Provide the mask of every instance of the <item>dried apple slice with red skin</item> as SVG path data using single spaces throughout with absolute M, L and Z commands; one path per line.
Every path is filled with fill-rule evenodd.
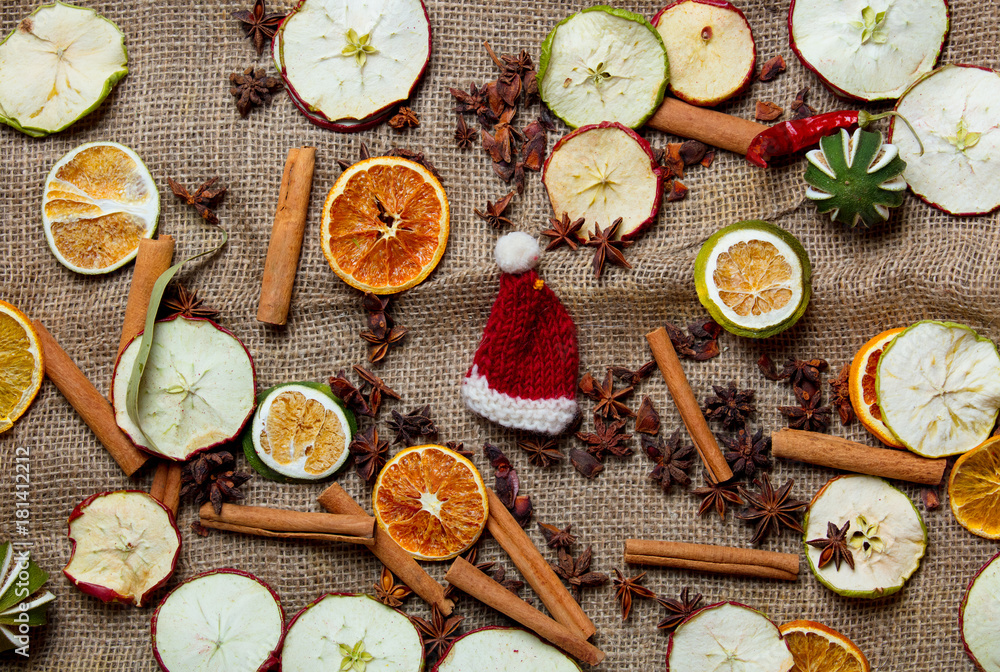
M 794 660 L 776 624 L 758 611 L 740 603 L 729 601 L 706 606 L 696 611 L 683 621 L 670 636 L 667 655 L 667 672 L 787 672 L 794 666 Z M 740 667 L 728 666 L 709 661 L 705 653 L 707 642 L 698 643 L 699 632 L 696 628 L 709 629 L 708 637 L 714 645 L 731 656 L 735 652 L 726 648 L 723 639 L 729 637 L 733 647 L 743 646 L 739 656 Z M 724 619 L 742 619 L 743 632 L 736 631 L 730 626 L 712 632 L 711 627 L 714 623 L 719 629 L 725 626 Z M 746 647 L 753 644 L 756 659 L 750 661 Z M 693 646 L 687 641 L 689 637 L 696 639 Z M 745 628 L 756 628 L 752 633 Z M 703 660 L 695 660 L 698 655 Z M 683 637 L 684 641 L 677 643 Z
M 280 661 L 279 653 L 284 637 L 284 612 L 277 594 L 268 584 L 248 572 L 225 568 L 197 574 L 180 584 L 164 597 L 151 619 L 151 637 L 154 656 L 163 672 L 189 672 L 193 670 L 210 670 L 214 672 L 263 672 L 274 668 Z M 223 650 L 224 661 L 214 663 L 213 658 L 219 650 Z M 233 647 L 243 648 L 235 657 Z
M 181 537 L 172 512 L 144 491 L 124 490 L 94 494 L 75 507 L 69 518 L 69 536 L 72 546 L 71 557 L 63 572 L 78 589 L 105 602 L 117 602 L 143 607 L 146 596 L 163 586 L 173 573 L 179 555 Z M 152 549 L 156 551 L 155 564 L 142 558 L 144 566 L 153 568 L 143 580 L 129 588 L 122 583 L 127 568 L 133 582 L 139 572 L 128 566 L 128 560 L 137 554 L 148 552 Z M 98 535 L 104 527 L 106 540 L 94 542 L 87 536 L 88 528 L 84 525 L 92 518 L 97 518 Z M 158 548 L 153 548 L 145 535 L 159 530 Z M 128 505 L 139 511 L 123 517 L 122 507 Z M 115 575 L 103 582 L 100 573 L 102 567 Z M 113 555 L 94 565 L 93 560 L 109 555 Z M 138 525 L 146 518 L 146 527 L 139 529 Z M 117 563 L 113 569 L 106 565 L 112 560 Z
M 970 580 L 959 608 L 959 627 L 965 652 L 977 667 L 984 672 L 1000 672 L 1000 641 L 996 636 L 996 623 L 1000 615 L 1000 561 L 1000 552 L 990 558 L 976 573 Z M 984 618 L 975 610 L 989 610 Z M 970 607 L 974 612 L 969 612 Z
M 521 672 L 580 672 L 581 668 L 569 655 L 527 631 L 517 627 L 487 626 L 464 633 L 450 644 L 431 672 L 505 672 L 512 669 Z
M 667 51 L 670 74 L 668 84 L 670 90 L 676 97 L 698 106 L 715 106 L 739 94 L 751 84 L 756 73 L 756 47 L 751 27 L 742 11 L 725 0 L 678 0 L 659 11 L 651 22 L 662 38 Z M 709 72 L 711 64 L 705 62 L 714 55 L 715 72 Z
M 664 169 L 658 164 L 648 142 L 631 129 L 617 122 L 604 122 L 582 127 L 563 137 L 555 144 L 544 165 L 542 176 L 555 216 L 569 215 L 571 221 L 583 217 L 585 222 L 579 236 L 585 240 L 594 230 L 595 223 L 605 230 L 619 217 L 623 218 L 617 237 L 623 240 L 631 240 L 637 237 L 656 220 L 663 192 Z M 602 185 L 611 185 L 611 195 L 616 196 L 611 173 L 623 170 L 633 170 L 633 181 L 642 183 L 638 186 L 630 185 L 610 203 L 605 193 L 602 206 L 595 205 L 601 193 L 593 194 L 589 206 L 583 194 Z M 590 175 L 575 174 L 582 164 L 589 169 Z

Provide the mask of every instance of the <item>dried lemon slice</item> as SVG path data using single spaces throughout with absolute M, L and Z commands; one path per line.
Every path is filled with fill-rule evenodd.
M 795 665 L 790 672 L 869 672 L 870 665 L 863 653 L 852 641 L 842 634 L 820 623 L 807 620 L 797 620 L 780 626 L 780 631 L 795 660 Z
M 963 453 L 982 443 L 990 434 L 1000 409 L 1000 357 L 994 344 L 965 325 L 947 322 L 923 321 L 912 325 L 887 344 L 879 361 L 876 380 L 876 389 L 883 422 L 907 449 L 922 456 L 934 458 Z

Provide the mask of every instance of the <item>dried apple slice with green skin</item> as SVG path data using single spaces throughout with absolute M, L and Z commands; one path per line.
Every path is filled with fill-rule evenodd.
M 69 518 L 69 537 L 73 547 L 70 560 L 63 571 L 67 578 L 83 592 L 106 602 L 119 602 L 140 607 L 146 603 L 146 597 L 165 583 L 173 573 L 180 550 L 181 537 L 173 516 L 167 508 L 145 492 L 129 490 L 95 494 L 76 506 Z
M 965 650 L 970 659 L 984 672 L 1000 672 L 1000 640 L 997 636 L 997 624 L 1000 620 L 1000 552 L 985 563 L 970 581 L 960 605 L 959 625 Z
M 876 378 L 876 391 L 883 422 L 907 449 L 923 457 L 936 458 L 965 453 L 985 441 L 990 435 L 1000 410 L 1000 359 L 995 344 L 964 325 L 948 322 L 922 321 L 911 326 L 899 334 L 885 347 L 879 360 Z
M 220 569 L 197 575 L 174 588 L 161 602 L 151 620 L 152 644 L 155 658 L 163 672 L 262 672 L 273 668 L 278 659 L 284 632 L 284 613 L 277 595 L 270 586 L 251 574 L 233 569 Z
M 626 10 L 598 5 L 583 10 L 559 22 L 548 35 L 542 44 L 537 78 L 540 97 L 555 115 L 574 128 L 606 121 L 618 122 L 631 128 L 638 128 L 657 110 L 663 98 L 668 81 L 667 55 L 661 37 L 644 17 Z
M 171 460 L 186 460 L 195 454 L 238 436 L 254 411 L 256 378 L 252 360 L 244 345 L 229 331 L 206 319 L 177 316 L 158 323 L 139 392 L 138 405 L 140 428 L 129 418 L 126 408 L 127 393 L 142 334 L 133 339 L 118 358 L 113 381 L 112 398 L 117 423 L 137 446 Z
M 927 546 L 927 530 L 917 509 L 905 494 L 881 478 L 863 475 L 847 475 L 830 479 L 814 497 L 804 520 L 804 545 L 809 566 L 819 582 L 844 597 L 877 598 L 890 595 L 900 590 L 907 580 L 918 568 Z M 822 549 L 807 543 L 811 540 L 828 538 L 828 524 L 832 523 L 839 529 L 849 522 L 847 534 L 849 551 L 854 561 L 854 568 L 842 561 L 838 567 L 833 560 L 820 569 L 819 560 Z
M 831 90 L 840 95 L 867 101 L 895 99 L 911 84 L 934 67 L 949 29 L 949 12 L 945 0 L 793 0 L 789 10 L 789 27 L 790 45 L 804 65 L 815 73 Z
M 699 609 L 671 633 L 667 656 L 667 672 L 786 672 L 792 668 L 794 660 L 776 625 L 758 611 L 736 602 L 724 602 Z
M 568 655 L 529 632 L 519 628 L 490 626 L 467 632 L 455 640 L 441 657 L 432 672 L 506 672 L 510 670 L 521 672 L 580 672 L 581 668 Z
M 893 119 L 888 138 L 899 148 L 900 156 L 907 164 L 903 175 L 914 194 L 929 204 L 953 215 L 977 215 L 991 212 L 1000 206 L 1000 163 L 995 159 L 1000 153 L 1000 107 L 996 102 L 1000 97 L 1000 73 L 976 66 L 949 65 L 935 70 L 918 81 L 903 94 L 895 109 L 910 122 L 923 144 L 923 152 L 910 131 Z
M 372 0 L 363 4 L 344 0 L 303 0 L 294 13 L 283 21 L 280 28 L 279 58 L 283 80 L 296 98 L 318 117 L 334 123 L 349 120 L 365 120 L 408 98 L 424 73 L 431 51 L 430 23 L 422 0 Z
M 756 72 L 756 47 L 751 28 L 744 14 L 737 8 L 724 0 L 679 0 L 661 10 L 651 21 L 663 40 L 670 64 L 669 87 L 674 95 L 694 105 L 714 106 L 734 96 L 750 85 Z
M 114 86 L 128 71 L 124 35 L 115 24 L 91 9 L 56 2 L 41 6 L 21 21 L 0 45 L 0 121 L 33 137 L 40 137 L 63 130 L 98 107 Z
M 619 123 L 606 122 L 582 127 L 557 141 L 545 163 L 542 177 L 556 218 L 567 212 L 571 220 L 586 219 L 579 235 L 585 239 L 592 233 L 596 224 L 605 230 L 618 218 L 624 219 L 618 231 L 618 239 L 633 240 L 655 221 L 661 200 L 663 187 L 663 170 L 656 162 L 649 143 L 632 130 Z
M 415 626 L 403 613 L 380 603 L 368 595 L 340 594 L 328 594 L 322 596 L 297 614 L 288 625 L 281 654 L 282 672 L 314 672 L 321 669 L 344 670 L 378 670 L 382 672 L 419 672 L 423 669 L 424 657 L 423 641 Z

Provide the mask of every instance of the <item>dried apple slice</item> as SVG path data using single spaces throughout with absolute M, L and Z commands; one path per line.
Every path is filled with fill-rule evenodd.
M 22 20 L 0 45 L 0 121 L 33 137 L 40 137 L 63 130 L 98 107 L 114 86 L 128 71 L 124 35 L 115 24 L 92 9 L 56 2 L 41 6 Z
M 692 104 L 702 106 L 714 106 L 734 96 L 750 85 L 756 72 L 756 48 L 750 24 L 740 10 L 725 0 L 679 0 L 661 10 L 651 21 L 663 40 L 669 60 L 669 88 L 674 95 Z
M 1000 672 L 1000 640 L 997 636 L 997 624 L 1000 620 L 1000 566 L 999 553 L 988 560 L 977 572 L 970 581 L 965 595 L 960 603 L 959 625 L 965 650 L 970 659 L 984 672 Z
M 553 148 L 543 168 L 543 179 L 554 213 L 558 218 L 567 213 L 571 220 L 585 218 L 580 234 L 584 239 L 592 233 L 596 224 L 605 230 L 618 218 L 623 218 L 618 237 L 627 240 L 635 238 L 655 221 L 662 195 L 664 170 L 656 162 L 649 143 L 632 130 L 619 123 L 605 122 L 582 127 L 559 140 Z
M 164 672 L 191 672 L 195 671 L 230 672 L 262 672 L 273 668 L 276 663 L 284 632 L 284 613 L 277 595 L 270 586 L 251 574 L 233 569 L 220 569 L 196 575 L 174 588 L 157 607 L 151 622 L 152 645 L 155 659 Z
M 935 458 L 964 453 L 979 445 L 989 437 L 1000 410 L 1000 357 L 993 342 L 964 325 L 947 322 L 924 321 L 916 323 L 897 335 L 884 348 L 878 363 L 876 379 L 876 391 L 883 422 L 897 439 L 909 450 L 925 457 Z
M 252 360 L 244 345 L 229 331 L 206 319 L 177 316 L 158 323 L 138 396 L 139 426 L 130 419 L 126 407 L 127 392 L 141 340 L 141 334 L 132 340 L 119 357 L 113 377 L 112 399 L 117 423 L 137 446 L 172 460 L 186 460 L 195 454 L 238 436 L 254 411 L 256 378 Z
M 790 45 L 801 61 L 837 94 L 866 101 L 896 99 L 911 84 L 934 67 L 949 29 L 948 7 L 945 0 L 809 0 L 793 0 L 789 10 L 789 27 Z
M 666 89 L 669 75 L 667 56 L 661 37 L 644 17 L 626 10 L 599 5 L 583 10 L 559 22 L 543 41 L 537 77 L 540 97 L 555 115 L 574 128 L 606 121 L 618 122 L 630 128 L 638 128 L 658 109 Z
M 520 672 L 580 672 L 581 668 L 565 653 L 521 628 L 489 626 L 465 633 L 456 639 L 445 652 L 431 672 L 506 672 L 511 669 Z
M 737 602 L 723 602 L 700 609 L 686 620 L 671 634 L 667 656 L 667 670 L 675 672 L 787 672 L 792 668 L 794 660 L 776 625 L 759 612 Z
M 314 672 L 322 669 L 363 671 L 369 669 L 385 672 L 421 672 L 424 661 L 423 641 L 418 631 L 408 617 L 401 612 L 384 605 L 367 595 L 339 594 L 326 594 L 299 612 L 289 624 L 281 653 L 282 672 Z
M 804 545 L 810 568 L 819 582 L 844 597 L 877 598 L 897 593 L 918 567 L 927 547 L 927 530 L 918 511 L 906 495 L 883 479 L 864 475 L 847 475 L 830 479 L 814 497 L 804 520 Z M 832 531 L 831 525 L 842 531 L 848 525 L 843 537 L 851 561 L 821 558 L 825 546 L 819 540 L 829 539 Z
M 284 20 L 279 30 L 278 58 L 283 79 L 295 98 L 317 117 L 333 123 L 368 120 L 409 97 L 422 76 L 430 57 L 431 45 L 430 22 L 422 0 L 374 0 L 364 3 L 352 3 L 347 0 L 303 0 L 294 13 Z
M 69 580 L 83 592 L 106 602 L 118 602 L 143 607 L 148 595 L 163 585 L 173 573 L 180 550 L 181 537 L 171 512 L 162 504 L 145 492 L 126 490 L 92 495 L 76 506 L 69 518 L 69 537 L 73 547 L 70 560 L 63 571 Z
M 907 164 L 903 174 L 913 193 L 931 205 L 953 215 L 975 215 L 988 213 L 1000 206 L 1000 163 L 996 159 L 1000 151 L 1000 110 L 996 103 L 1000 96 L 1000 73 L 985 68 L 963 65 L 949 65 L 935 70 L 918 81 L 903 94 L 896 106 L 896 111 L 910 121 L 923 144 L 923 152 L 912 133 L 893 119 L 888 139 L 898 147 L 900 156 Z

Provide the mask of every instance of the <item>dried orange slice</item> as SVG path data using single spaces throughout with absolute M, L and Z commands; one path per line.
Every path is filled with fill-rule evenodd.
M 886 445 L 897 448 L 905 448 L 882 421 L 875 384 L 878 364 L 884 348 L 896 335 L 906 329 L 902 327 L 882 332 L 871 339 L 857 352 L 851 366 L 849 377 L 849 391 L 851 403 L 859 420 L 865 428 Z
M 798 620 L 780 626 L 780 631 L 796 662 L 789 672 L 869 672 L 870 666 L 865 656 L 852 641 L 840 633 L 820 623 L 807 620 Z
M 379 526 L 408 553 L 420 560 L 447 560 L 457 556 L 475 543 L 485 527 L 488 513 L 488 503 L 485 486 L 479 472 L 470 460 L 444 447 L 436 445 L 421 445 L 402 450 L 389 461 L 380 473 L 374 486 L 373 505 Z
M 159 194 L 151 175 L 137 154 L 125 146 L 112 142 L 95 142 L 81 145 L 60 159 L 51 170 L 46 180 L 42 205 L 42 216 L 45 233 L 50 248 L 60 263 L 77 273 L 92 274 L 107 273 L 120 267 L 136 256 L 140 239 L 153 237 L 159 213 Z
M 37 394 L 41 385 L 43 374 L 43 360 L 37 334 L 24 314 L 7 302 L 0 300 L 0 432 L 10 429 L 15 421 L 24 413 Z
M 370 158 L 355 164 L 344 171 L 331 189 L 324 204 L 321 238 L 322 249 L 334 272 L 350 285 L 362 291 L 378 294 L 392 294 L 411 288 L 425 279 L 436 266 L 444 253 L 449 233 L 449 204 L 443 188 L 437 178 L 423 165 L 403 158 L 384 156 Z
M 954 516 L 961 525 L 974 534 L 989 539 L 1000 539 L 1000 437 L 992 437 L 977 447 L 961 456 L 956 462 L 950 474 L 948 490 L 951 508 Z

